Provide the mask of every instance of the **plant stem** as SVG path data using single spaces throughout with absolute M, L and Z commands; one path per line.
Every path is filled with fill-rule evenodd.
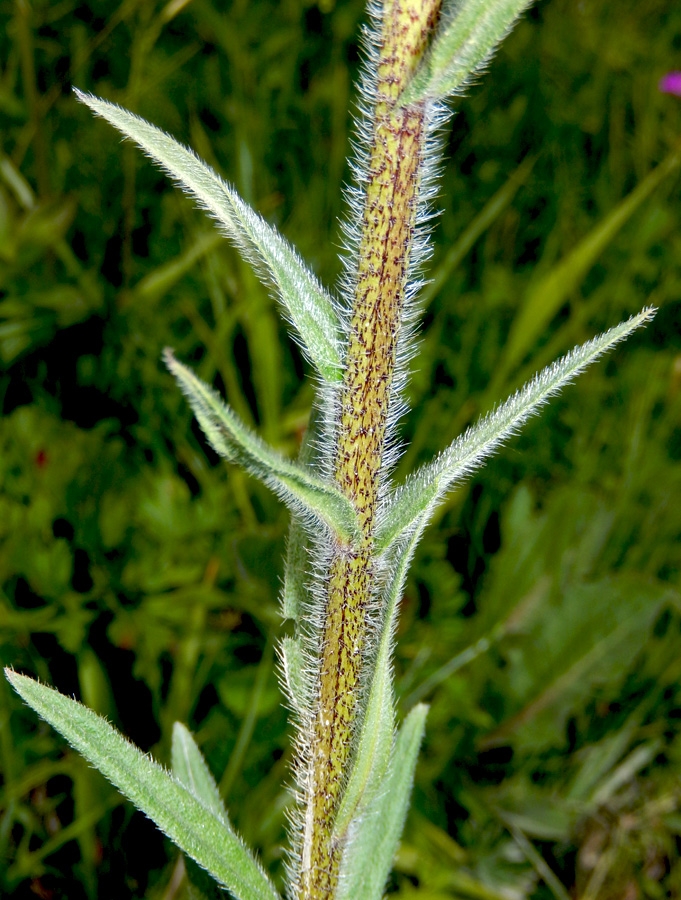
M 415 229 L 426 129 L 426 110 L 423 102 L 401 109 L 396 101 L 423 53 L 439 13 L 440 0 L 395 0 L 384 4 L 377 54 L 376 97 L 361 230 L 359 259 L 336 438 L 334 470 L 337 483 L 357 509 L 362 534 L 353 545 L 336 547 L 329 568 L 316 709 L 310 751 L 310 772 L 299 896 L 305 900 L 330 900 L 335 896 L 342 850 L 333 840 L 334 820 L 351 752 L 366 640 L 367 620 L 372 592 L 372 540 L 375 510 L 385 452 L 386 432 L 407 277 Z

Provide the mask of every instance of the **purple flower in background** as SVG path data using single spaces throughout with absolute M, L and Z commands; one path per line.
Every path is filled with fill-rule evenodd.
M 659 89 L 661 92 L 673 94 L 681 96 L 681 71 L 673 71 L 666 74 L 659 82 Z

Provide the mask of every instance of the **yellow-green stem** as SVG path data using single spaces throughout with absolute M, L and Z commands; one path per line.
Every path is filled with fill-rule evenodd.
M 377 91 L 353 310 L 347 352 L 335 453 L 335 477 L 342 491 L 353 501 L 358 513 L 361 535 L 355 546 L 338 547 L 331 561 L 326 588 L 326 603 L 317 703 L 310 754 L 311 763 L 300 890 L 301 900 L 330 900 L 335 896 L 342 848 L 333 844 L 333 827 L 351 747 L 365 647 L 366 621 L 372 586 L 372 539 L 376 504 L 385 449 L 386 428 L 407 275 L 414 233 L 425 135 L 425 110 L 422 104 L 400 109 L 396 101 L 426 48 L 442 0 L 395 0 L 385 3 L 378 55 Z

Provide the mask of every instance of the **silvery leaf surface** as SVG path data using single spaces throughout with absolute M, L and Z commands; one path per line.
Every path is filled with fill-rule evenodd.
M 348 846 L 344 852 L 336 900 L 380 900 L 395 857 L 407 812 L 415 768 L 424 730 L 428 707 L 420 703 L 411 710 L 400 729 L 393 748 L 388 769 L 381 783 L 378 793 L 357 823 L 352 827 Z
M 425 517 L 429 518 L 446 493 L 474 472 L 533 415 L 553 396 L 569 383 L 589 365 L 639 327 L 651 320 L 655 313 L 655 309 L 647 308 L 599 336 L 574 349 L 564 357 L 544 369 L 500 406 L 484 417 L 431 462 L 412 475 L 388 499 L 380 511 L 375 541 L 376 552 L 383 552 Z
M 280 455 L 244 424 L 211 387 L 200 380 L 193 371 L 178 361 L 170 350 L 166 349 L 164 359 L 169 370 L 176 378 L 208 440 L 217 453 L 233 462 L 237 462 L 268 485 L 296 514 L 308 519 L 312 517 L 328 526 L 337 537 L 349 541 L 356 533 L 356 516 L 352 504 L 332 485 L 326 483 L 311 471 Z
M 303 350 L 325 381 L 335 384 L 342 376 L 342 362 L 340 328 L 332 299 L 288 242 L 241 199 L 237 193 L 189 149 L 155 126 L 121 107 L 75 89 L 78 99 L 136 143 L 216 219 L 225 234 L 273 288 L 298 336 Z
M 27 703 L 144 813 L 185 853 L 207 871 L 238 900 L 279 900 L 278 894 L 259 864 L 231 829 L 182 784 L 161 766 L 139 750 L 111 726 L 105 719 L 79 703 L 36 681 L 6 668 L 5 674 L 14 688 Z
M 430 49 L 401 98 L 401 102 L 405 105 L 426 100 L 443 100 L 462 92 L 474 74 L 489 61 L 496 47 L 510 31 L 519 15 L 531 4 L 532 0 L 463 0 L 463 2 L 445 4 L 441 20 Z

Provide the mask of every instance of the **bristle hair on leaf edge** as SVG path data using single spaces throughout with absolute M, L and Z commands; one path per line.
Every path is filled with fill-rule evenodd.
M 242 838 L 182 783 L 173 772 L 139 749 L 104 717 L 73 698 L 67 697 L 48 685 L 7 667 L 3 673 L 23 702 L 47 722 L 109 782 L 216 881 L 242 900 L 279 900 L 279 896 L 260 862 L 246 846 Z M 192 820 L 194 803 L 201 811 L 201 826 Z M 222 849 L 219 854 L 212 842 L 218 832 Z
M 340 320 L 340 306 L 338 298 L 326 291 L 312 271 L 307 267 L 296 249 L 258 213 L 245 203 L 231 185 L 225 181 L 190 148 L 138 115 L 114 103 L 73 88 L 75 96 L 97 116 L 104 119 L 121 133 L 124 139 L 132 141 L 184 192 L 190 195 L 197 205 L 213 219 L 221 232 L 253 267 L 262 282 L 269 286 L 292 333 L 292 337 L 313 367 L 321 384 L 335 385 L 342 376 Z M 162 151 L 154 141 L 170 145 L 173 153 L 179 153 L 184 160 L 182 165 L 168 161 L 171 155 L 166 146 Z M 308 327 L 311 320 L 325 337 L 321 342 L 315 339 L 316 349 L 311 345 L 316 331 Z M 297 285 L 295 291 L 286 291 L 286 285 L 289 281 Z M 152 137 L 140 135 L 139 130 L 151 132 Z M 298 298 L 293 306 L 289 300 Z
M 508 440 L 518 432 L 522 425 L 590 365 L 636 330 L 651 320 L 657 311 L 654 307 L 647 307 L 625 321 L 577 347 L 539 372 L 505 401 L 497 405 L 474 425 L 470 427 L 447 448 L 437 455 L 432 462 L 425 465 L 411 475 L 404 484 L 398 486 L 379 508 L 377 516 L 377 541 L 380 554 L 388 547 L 381 542 L 381 533 L 389 521 L 390 512 L 397 508 L 402 500 L 408 501 L 411 494 L 428 491 L 431 495 L 426 506 L 415 505 L 415 519 L 425 514 L 430 518 L 447 493 L 473 473 Z M 505 413 L 510 418 L 509 423 L 494 432 L 493 425 L 503 419 Z M 532 400 L 532 391 L 543 387 L 545 391 Z M 492 433 L 486 437 L 484 432 L 491 429 Z

